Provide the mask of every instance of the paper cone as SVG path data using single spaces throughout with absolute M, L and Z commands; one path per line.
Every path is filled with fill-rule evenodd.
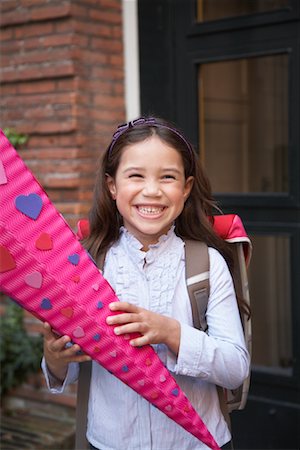
M 84 352 L 158 408 L 169 417 L 212 449 L 219 448 L 203 422 L 169 372 L 162 363 L 150 345 L 138 348 L 130 346 L 127 336 L 116 336 L 112 327 L 106 325 L 106 317 L 112 314 L 108 307 L 110 302 L 118 301 L 117 297 L 73 232 L 51 202 L 42 188 L 1 131 L 0 136 L 0 195 L 1 201 L 0 236 L 0 282 L 1 290 L 16 301 L 21 306 L 43 321 L 47 321 L 58 333 L 69 335 L 75 343 L 78 343 Z

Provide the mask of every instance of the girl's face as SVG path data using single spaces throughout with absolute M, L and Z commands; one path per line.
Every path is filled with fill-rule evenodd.
M 130 145 L 124 148 L 115 177 L 108 176 L 107 181 L 110 192 L 123 219 L 124 225 L 143 245 L 143 250 L 147 251 L 150 244 L 155 244 L 161 235 L 166 234 L 175 220 L 182 212 L 184 204 L 190 193 L 193 183 L 193 177 L 185 179 L 183 162 L 180 153 L 165 143 L 158 136 L 154 135 L 147 139 L 138 143 Z

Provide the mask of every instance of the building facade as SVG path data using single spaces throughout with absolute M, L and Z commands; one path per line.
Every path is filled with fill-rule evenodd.
M 251 387 L 245 411 L 233 413 L 232 420 L 236 448 L 246 449 L 281 448 L 299 448 L 300 310 L 299 262 L 300 258 L 300 89 L 300 6 L 297 0 L 122 0 L 77 0 L 59 1 L 1 0 L 1 127 L 11 127 L 29 136 L 29 141 L 19 152 L 73 228 L 80 217 L 86 216 L 90 204 L 95 166 L 99 154 L 106 146 L 116 124 L 143 114 L 155 114 L 174 121 L 189 136 L 209 174 L 215 195 L 223 211 L 238 213 L 242 218 L 254 244 L 253 258 L 249 275 L 252 310 L 253 349 Z

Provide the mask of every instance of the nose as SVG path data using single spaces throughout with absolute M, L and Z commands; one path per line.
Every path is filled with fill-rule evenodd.
M 149 179 L 145 181 L 144 188 L 144 195 L 149 196 L 158 196 L 161 194 L 161 190 L 159 181 L 155 179 Z

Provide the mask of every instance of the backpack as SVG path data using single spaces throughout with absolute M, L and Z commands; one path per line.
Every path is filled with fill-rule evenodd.
M 207 331 L 206 312 L 209 296 L 209 258 L 207 245 L 203 242 L 191 240 L 185 240 L 186 268 L 186 282 L 191 305 L 194 327 L 205 332 Z M 248 284 L 247 271 L 250 262 L 252 249 L 251 241 L 247 235 L 240 217 L 234 214 L 215 216 L 213 226 L 216 233 L 227 242 L 231 243 L 234 262 L 234 271 L 232 275 L 237 298 L 242 298 L 250 309 L 250 300 Z M 91 362 L 80 364 L 80 370 L 77 394 L 76 427 L 76 441 L 75 448 L 79 450 L 87 448 L 87 442 L 85 438 L 91 370 Z M 250 382 L 250 374 L 236 390 L 230 390 L 217 386 L 220 405 L 221 410 L 230 429 L 230 420 L 229 413 L 235 410 L 240 410 L 244 408 L 247 400 Z M 246 347 L 251 357 L 251 320 L 246 313 L 239 309 L 244 333 Z M 78 222 L 78 238 L 83 239 L 89 235 L 89 222 L 83 219 Z M 99 261 L 100 269 L 103 267 L 104 257 Z

